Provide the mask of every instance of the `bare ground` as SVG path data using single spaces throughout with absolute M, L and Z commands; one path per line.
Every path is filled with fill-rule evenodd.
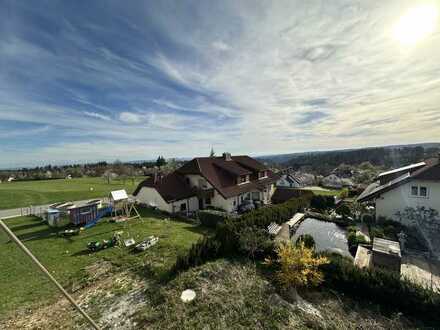
M 418 327 L 399 314 L 383 316 L 376 306 L 361 304 L 334 292 L 317 290 L 300 293 L 307 302 L 298 307 L 284 300 L 268 280 L 259 274 L 254 265 L 219 260 L 185 272 L 169 282 L 162 284 L 125 272 L 111 272 L 111 265 L 101 264 L 87 268 L 89 275 L 87 283 L 82 288 L 77 288 L 73 295 L 86 311 L 105 329 L 303 329 L 409 329 Z M 16 311 L 7 321 L 0 322 L 0 329 L 88 329 L 84 321 L 63 297 L 54 303 L 38 306 L 31 310 Z M 182 303 L 180 299 L 181 292 L 189 287 L 198 294 L 192 303 Z

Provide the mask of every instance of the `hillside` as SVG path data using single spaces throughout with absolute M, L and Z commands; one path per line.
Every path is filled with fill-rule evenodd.
M 393 168 L 398 167 L 419 161 L 426 158 L 437 156 L 440 150 L 440 144 L 429 143 L 427 144 L 404 146 L 394 146 L 345 150 L 341 150 L 280 155 L 260 157 L 264 161 L 275 164 L 282 167 L 289 167 L 300 168 L 306 166 L 311 170 L 316 172 L 325 173 L 342 164 L 352 165 L 356 166 L 364 162 L 368 162 L 376 166 L 387 168 Z
M 277 294 L 275 289 L 253 264 L 236 261 L 218 260 L 185 272 L 167 283 L 159 283 L 135 274 L 124 272 L 113 272 L 107 268 L 106 274 L 74 294 L 82 301 L 83 306 L 102 325 L 109 329 L 283 329 L 413 329 L 420 325 L 410 321 L 400 315 L 383 315 L 378 312 L 376 306 L 358 303 L 329 291 L 312 291 L 303 296 L 317 309 L 318 315 L 303 311 L 288 303 Z M 17 329 L 43 328 L 57 329 L 68 328 L 79 329 L 84 327 L 83 321 L 67 304 L 63 299 L 54 304 L 41 306 L 30 312 L 17 312 L 15 317 L 3 324 L 5 329 Z M 189 287 L 198 294 L 193 302 L 184 304 L 180 299 L 181 292 Z

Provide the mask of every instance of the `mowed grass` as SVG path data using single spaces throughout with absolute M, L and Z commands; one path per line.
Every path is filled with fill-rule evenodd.
M 174 263 L 178 254 L 187 251 L 193 243 L 208 233 L 207 230 L 191 224 L 167 220 L 159 214 L 148 210 L 141 210 L 142 220 L 135 219 L 124 223 L 111 223 L 104 219 L 97 225 L 84 231 L 80 235 L 69 238 L 58 237 L 56 229 L 49 227 L 38 218 L 34 217 L 23 217 L 6 220 L 5 222 L 62 285 L 68 289 L 79 285 L 87 279 L 85 267 L 94 264 L 99 261 L 107 261 L 112 263 L 113 267 L 142 273 L 157 279 L 166 273 Z M 46 303 L 58 296 L 54 285 L 48 281 L 31 261 L 14 243 L 10 242 L 5 233 L 0 228 L 0 317 L 20 307 L 26 307 L 39 302 Z M 93 253 L 89 253 L 86 248 L 88 242 L 97 240 L 110 239 L 114 232 L 123 230 L 122 239 L 132 237 L 138 242 L 151 235 L 159 236 L 159 241 L 156 245 L 144 252 L 136 253 L 124 247 L 115 247 Z
M 63 201 L 68 201 L 81 200 L 107 196 L 111 190 L 126 189 L 128 193 L 132 193 L 140 181 L 144 179 L 143 177 L 138 177 L 134 180 L 128 179 L 125 183 L 121 180 L 112 180 L 109 185 L 103 178 L 77 178 L 69 180 L 65 179 L 53 180 L 44 180 L 2 183 L 0 185 L 0 209 L 6 209 L 53 203 Z

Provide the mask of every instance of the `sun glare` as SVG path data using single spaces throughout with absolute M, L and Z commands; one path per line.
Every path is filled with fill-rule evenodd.
M 405 45 L 413 45 L 430 34 L 432 34 L 436 28 L 438 13 L 438 8 L 434 5 L 425 5 L 423 6 L 415 7 L 411 9 L 402 16 L 396 24 L 393 31 L 395 38 L 401 43 Z

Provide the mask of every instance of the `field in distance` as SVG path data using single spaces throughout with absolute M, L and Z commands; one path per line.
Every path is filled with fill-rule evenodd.
M 52 180 L 20 181 L 8 183 L 0 183 L 0 209 L 8 209 L 59 202 L 64 201 L 69 201 L 82 200 L 107 196 L 111 190 L 126 189 L 127 193 L 132 193 L 136 187 L 138 183 L 144 179 L 144 177 L 137 177 L 133 179 L 121 180 L 111 180 L 109 184 L 105 179 L 99 177 L 95 178 L 88 177 L 86 178 L 62 179 Z

